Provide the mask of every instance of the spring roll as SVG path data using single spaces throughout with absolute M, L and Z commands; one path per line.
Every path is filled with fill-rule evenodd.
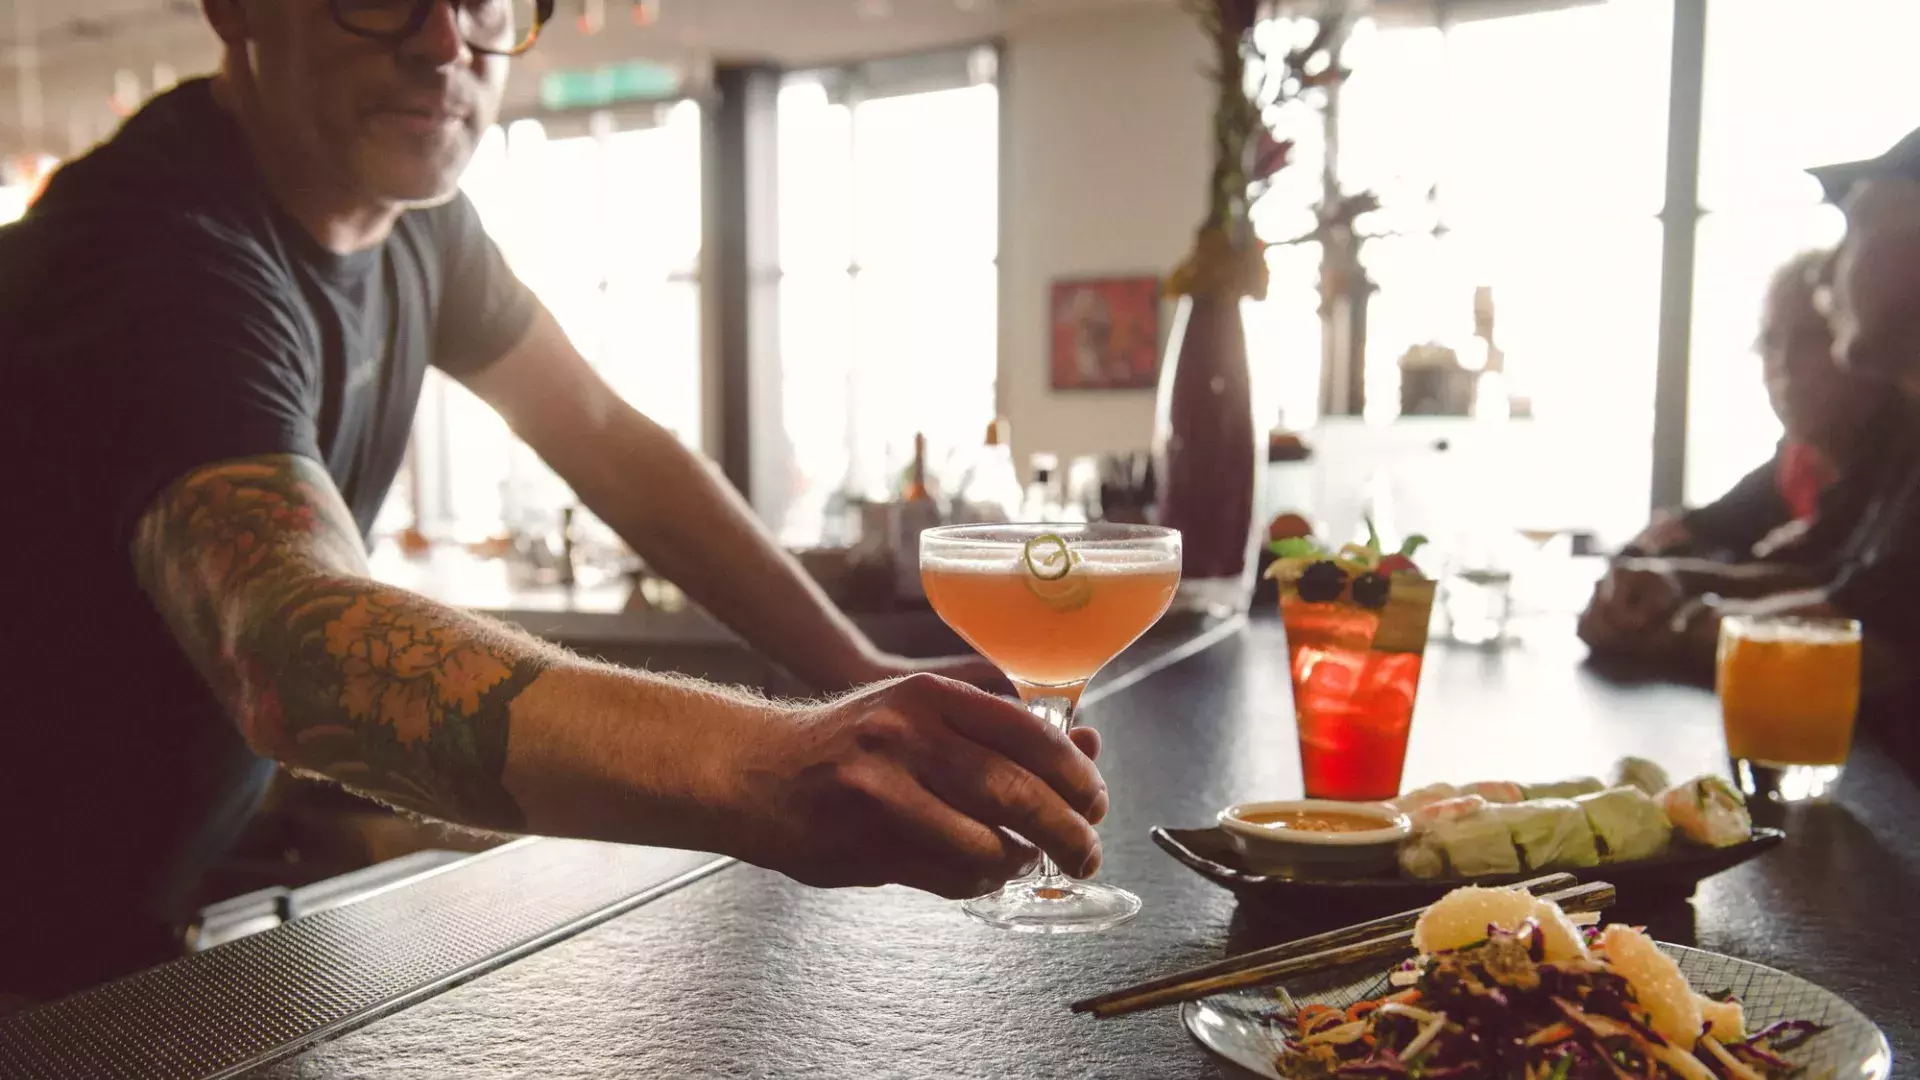
M 1730 846 L 1747 840 L 1752 835 L 1752 821 L 1742 795 L 1724 778 L 1710 774 L 1700 776 L 1668 789 L 1659 796 L 1658 805 L 1677 831 L 1689 840 L 1710 847 Z
M 1574 800 L 1584 812 L 1597 840 L 1601 862 L 1615 863 L 1661 855 L 1668 849 L 1673 828 L 1651 796 L 1635 787 L 1617 787 L 1579 797 Z
M 1416 810 L 1409 812 L 1408 817 L 1416 833 L 1430 830 L 1436 823 L 1467 817 L 1484 811 L 1490 805 L 1485 799 L 1477 795 L 1462 795 L 1429 803 Z
M 1606 785 L 1595 777 L 1582 777 L 1550 783 L 1522 785 L 1527 799 L 1557 798 L 1562 799 L 1574 799 L 1580 796 L 1599 792 L 1606 789 Z
M 1487 781 L 1470 784 L 1462 789 L 1463 794 L 1477 795 L 1494 804 L 1509 804 L 1522 802 L 1528 796 L 1520 784 L 1503 781 Z
M 1504 822 L 1527 870 L 1557 870 L 1598 865 L 1600 860 L 1594 833 L 1582 808 L 1569 799 L 1540 799 L 1494 807 L 1494 811 Z
M 1638 788 L 1650 796 L 1658 797 L 1672 785 L 1666 771 L 1656 763 L 1640 757 L 1628 756 L 1620 759 L 1616 764 L 1613 776 L 1613 786 L 1629 786 Z
M 1488 809 L 1467 816 L 1436 822 L 1429 833 L 1440 845 L 1455 876 L 1469 877 L 1520 872 L 1521 862 L 1506 823 Z
M 1414 836 L 1402 844 L 1398 852 L 1398 860 L 1402 871 L 1406 876 L 1417 879 L 1434 879 L 1446 876 L 1447 870 L 1444 850 L 1431 833 L 1422 833 Z
M 1410 815 L 1430 804 L 1455 797 L 1460 794 L 1459 788 L 1447 783 L 1436 783 L 1403 794 L 1389 801 L 1390 805 Z

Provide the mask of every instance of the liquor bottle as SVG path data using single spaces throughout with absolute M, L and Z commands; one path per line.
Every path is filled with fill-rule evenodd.
M 1060 520 L 1060 496 L 1058 488 L 1058 457 L 1051 453 L 1038 452 L 1030 456 L 1030 478 L 1026 487 L 1019 515 L 1020 520 L 1027 522 L 1050 522 Z
M 921 531 L 942 524 L 940 506 L 928 484 L 926 463 L 927 445 L 924 434 L 916 433 L 914 440 L 914 456 L 907 481 L 891 509 L 895 583 L 895 593 L 899 598 L 924 600 L 925 594 L 919 567 L 919 543 Z
M 1475 389 L 1474 416 L 1486 420 L 1507 420 L 1513 412 L 1509 385 L 1504 368 L 1504 354 L 1494 340 L 1494 307 L 1493 292 L 1491 286 L 1477 286 L 1474 295 L 1474 349 L 1483 356 Z
M 1012 459 L 1008 423 L 1004 418 L 996 418 L 987 428 L 984 444 L 962 478 L 952 506 L 951 517 L 956 522 L 1007 522 L 1015 520 L 1021 512 L 1023 493 Z

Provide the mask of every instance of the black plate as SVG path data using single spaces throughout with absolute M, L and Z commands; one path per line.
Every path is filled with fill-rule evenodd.
M 1338 910 L 1356 919 L 1425 905 L 1461 885 L 1503 885 L 1539 876 L 1532 874 L 1418 880 L 1398 877 L 1377 877 L 1336 879 L 1275 877 L 1248 871 L 1221 828 L 1173 829 L 1157 826 L 1150 831 L 1155 842 L 1177 860 L 1246 901 L 1272 907 L 1311 910 Z M 1759 856 L 1784 841 L 1785 833 L 1773 828 L 1756 828 L 1748 841 L 1722 848 L 1708 848 L 1676 839 L 1667 854 L 1652 858 L 1569 870 L 1580 882 L 1603 880 L 1613 883 L 1622 895 L 1641 901 L 1690 897 L 1698 882 Z

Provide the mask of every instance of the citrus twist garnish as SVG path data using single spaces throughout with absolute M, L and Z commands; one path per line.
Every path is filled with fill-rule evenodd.
M 1074 560 L 1065 540 L 1057 534 L 1048 533 L 1035 536 L 1026 541 L 1023 546 L 1023 558 L 1028 572 L 1034 577 L 1043 581 L 1053 581 L 1065 577 L 1072 568 Z
M 1081 562 L 1080 557 L 1071 552 L 1063 538 L 1055 534 L 1042 534 L 1027 541 L 1023 547 L 1023 557 L 1028 573 L 1025 583 L 1030 593 L 1056 611 L 1073 611 L 1085 606 L 1091 599 L 1093 590 L 1087 573 L 1071 573 Z

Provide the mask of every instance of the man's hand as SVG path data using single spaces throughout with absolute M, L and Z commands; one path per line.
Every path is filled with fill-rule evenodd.
M 1660 560 L 1627 560 L 1615 565 L 1595 587 L 1594 595 L 1579 622 L 1579 636 L 1597 653 L 1616 655 L 1645 655 L 1659 647 L 1672 617 L 1686 596 L 1678 579 Z
M 876 654 L 870 661 L 869 671 L 857 684 L 877 683 L 918 674 L 933 674 L 998 694 L 1011 694 L 1013 685 L 992 662 L 976 654 L 970 654 L 932 658 L 916 658 L 890 654 Z
M 1091 731 L 1076 731 L 1072 739 L 1023 708 L 948 679 L 918 675 L 852 693 L 833 702 L 773 717 L 774 727 L 740 750 L 734 804 L 742 814 L 736 854 L 815 886 L 858 886 L 901 883 L 954 899 L 986 894 L 1025 871 L 1044 849 L 1066 873 L 1084 877 L 1098 870 L 1102 851 L 1093 827 L 1108 811 L 1106 786 L 1092 760 L 1100 744 Z

